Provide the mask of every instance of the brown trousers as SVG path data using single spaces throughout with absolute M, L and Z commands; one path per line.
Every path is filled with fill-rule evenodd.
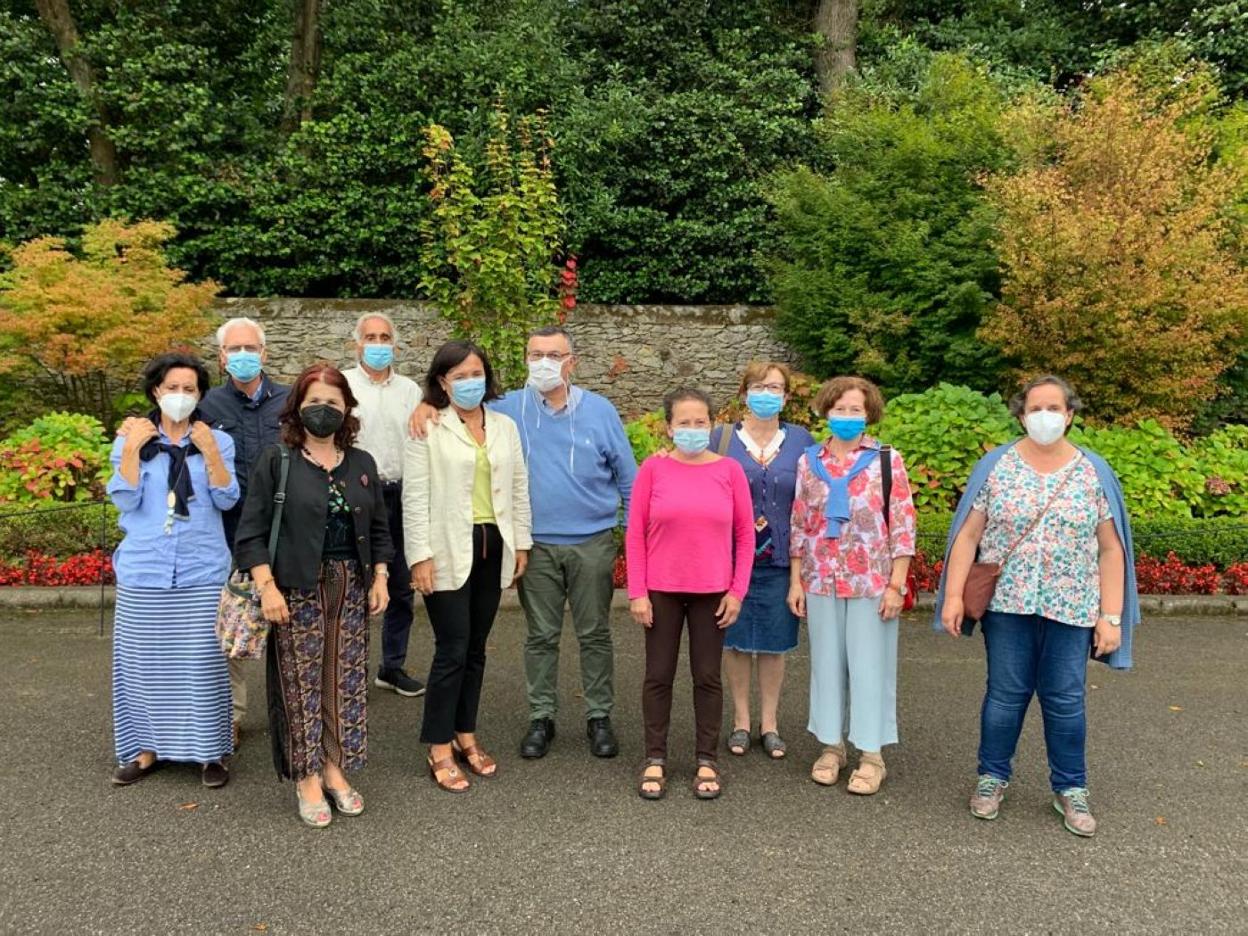
M 682 632 L 687 620 L 689 633 L 689 658 L 693 681 L 697 755 L 699 759 L 716 760 L 722 719 L 723 700 L 721 667 L 724 633 L 716 624 L 715 614 L 724 593 L 703 594 L 659 592 L 652 591 L 653 624 L 646 632 L 646 660 L 642 699 L 646 757 L 666 760 L 672 701 L 672 689 L 678 662 Z

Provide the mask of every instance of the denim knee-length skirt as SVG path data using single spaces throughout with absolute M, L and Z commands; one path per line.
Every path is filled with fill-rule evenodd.
M 785 653 L 794 649 L 798 642 L 798 618 L 789 611 L 786 601 L 788 595 L 790 571 L 788 567 L 754 566 L 749 587 L 738 621 L 726 630 L 724 648 L 747 653 Z

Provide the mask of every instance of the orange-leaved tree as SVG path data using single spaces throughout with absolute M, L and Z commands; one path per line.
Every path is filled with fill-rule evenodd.
M 162 247 L 176 233 L 170 224 L 148 220 L 131 224 L 107 219 L 84 230 L 79 256 L 72 253 L 62 238 L 38 237 L 10 250 L 11 268 L 0 276 L 0 374 L 32 380 L 46 391 L 50 406 L 94 415 L 110 428 L 117 422 L 116 400 L 137 388 L 143 364 L 157 353 L 196 342 L 211 330 L 216 318 L 210 307 L 220 288 L 214 282 L 188 283 L 185 273 L 168 265 Z
M 1234 212 L 1248 182 L 1243 161 L 1215 159 L 1210 121 L 1211 79 L 1197 67 L 1168 82 L 1151 82 L 1137 70 L 1126 68 L 1089 81 L 1064 107 L 1047 110 L 1025 102 L 1013 113 L 1021 167 L 984 180 L 999 213 L 999 245 L 1004 275 L 1001 301 L 986 317 L 980 335 L 1016 361 L 1022 373 L 1057 372 L 1079 385 L 1093 421 L 1135 421 L 1151 417 L 1172 428 L 1184 429 L 1203 403 L 1216 395 L 1218 376 L 1233 363 L 1248 338 L 1248 272 Z

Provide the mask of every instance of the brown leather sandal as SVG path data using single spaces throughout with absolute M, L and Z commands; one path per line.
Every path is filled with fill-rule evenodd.
M 465 776 L 465 783 L 461 786 L 454 785 L 455 780 L 463 777 L 453 757 L 444 758 L 435 762 L 430 755 L 426 760 L 431 778 L 440 789 L 452 793 L 462 793 L 467 792 L 470 786 Z M 445 771 L 445 779 L 440 779 L 438 775 Z
M 498 770 L 496 761 L 486 753 L 477 745 L 461 747 L 457 741 L 452 741 L 453 754 L 461 760 L 470 772 L 477 776 L 485 778 L 491 778 L 497 775 Z
M 641 798 L 649 800 L 659 800 L 665 796 L 667 783 L 666 765 L 664 759 L 650 758 L 646 762 L 640 777 L 638 787 L 638 792 Z M 652 767 L 658 767 L 663 771 L 657 776 L 648 776 L 645 771 Z M 654 784 L 658 789 L 650 790 L 646 789 L 647 784 Z
M 825 746 L 821 754 L 812 767 L 811 774 L 811 779 L 820 785 L 829 786 L 835 785 L 841 770 L 847 765 L 847 756 L 845 746 L 843 744 Z
M 692 786 L 696 797 L 702 800 L 712 800 L 718 798 L 723 793 L 723 778 L 715 761 L 700 758 L 698 759 Z M 713 771 L 713 776 L 700 776 L 699 771 L 704 768 Z M 710 790 L 702 789 L 703 784 L 714 784 L 714 788 Z

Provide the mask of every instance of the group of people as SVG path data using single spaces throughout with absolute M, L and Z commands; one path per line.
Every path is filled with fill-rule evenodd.
M 561 326 L 542 327 L 528 338 L 526 386 L 501 393 L 486 351 L 466 340 L 443 344 L 419 386 L 394 370 L 399 337 L 389 317 L 369 312 L 355 325 L 356 368 L 313 364 L 288 388 L 268 378 L 265 331 L 251 319 L 231 319 L 216 334 L 225 382 L 213 388 L 204 363 L 184 353 L 160 355 L 143 374 L 151 414 L 124 422 L 115 445 L 109 491 L 121 514 L 114 662 L 115 784 L 131 784 L 166 762 L 196 762 L 206 786 L 223 786 L 247 708 L 246 663 L 226 660 L 214 635 L 218 597 L 232 567 L 250 574 L 271 630 L 265 659 L 270 738 L 278 774 L 296 782 L 298 816 L 315 828 L 365 808 L 348 777 L 367 759 L 368 617 L 382 614 L 382 654 L 373 686 L 425 699 L 420 736 L 432 782 L 456 794 L 499 770 L 477 734 L 488 640 L 504 588 L 517 586 L 527 625 L 524 660 L 530 721 L 518 753 L 540 759 L 555 741 L 559 644 L 567 608 L 578 637 L 588 747 L 598 757 L 616 756 L 611 609 L 618 528 L 623 522 L 630 614 L 645 629 L 644 760 L 636 791 L 646 800 L 665 797 L 669 775 L 668 734 L 680 644 L 687 629 L 697 737 L 692 794 L 714 800 L 725 788 L 720 756 L 725 671 L 733 700 L 729 755 L 745 756 L 756 739 L 769 759 L 787 756 L 777 717 L 786 655 L 798 646 L 799 621 L 807 619 L 811 660 L 809 730 L 823 746 L 810 777 L 830 787 L 850 765 L 848 742 L 859 753 L 846 785 L 851 794 L 874 795 L 888 776 L 882 750 L 897 742 L 897 642 L 916 536 L 916 515 L 903 455 L 866 434 L 885 409 L 879 388 L 859 377 L 834 377 L 821 387 L 813 406 L 828 428 L 826 442 L 780 417 L 790 395 L 790 371 L 780 362 L 750 363 L 740 383 L 741 420 L 716 426 L 713 401 L 699 389 L 677 388 L 663 402 L 671 448 L 637 465 L 618 413 L 607 399 L 574 383 L 574 337 Z M 1090 652 L 1121 668 L 1130 665 L 1131 629 L 1138 620 L 1129 525 L 1117 480 L 1104 462 L 1064 438 L 1080 402 L 1063 380 L 1048 376 L 1029 383 L 1012 403 L 1026 435 L 980 460 L 954 519 L 938 600 L 937 627 L 967 634 L 962 595 L 975 561 L 1000 563 L 997 588 L 981 621 L 989 661 L 973 815 L 996 817 L 1030 697 L 1040 696 L 1056 807 L 1072 833 L 1093 834 L 1084 760 L 1086 660 Z M 426 685 L 405 670 L 415 593 L 422 595 L 435 643 Z M 761 696 L 757 723 L 749 705 L 754 676 Z

